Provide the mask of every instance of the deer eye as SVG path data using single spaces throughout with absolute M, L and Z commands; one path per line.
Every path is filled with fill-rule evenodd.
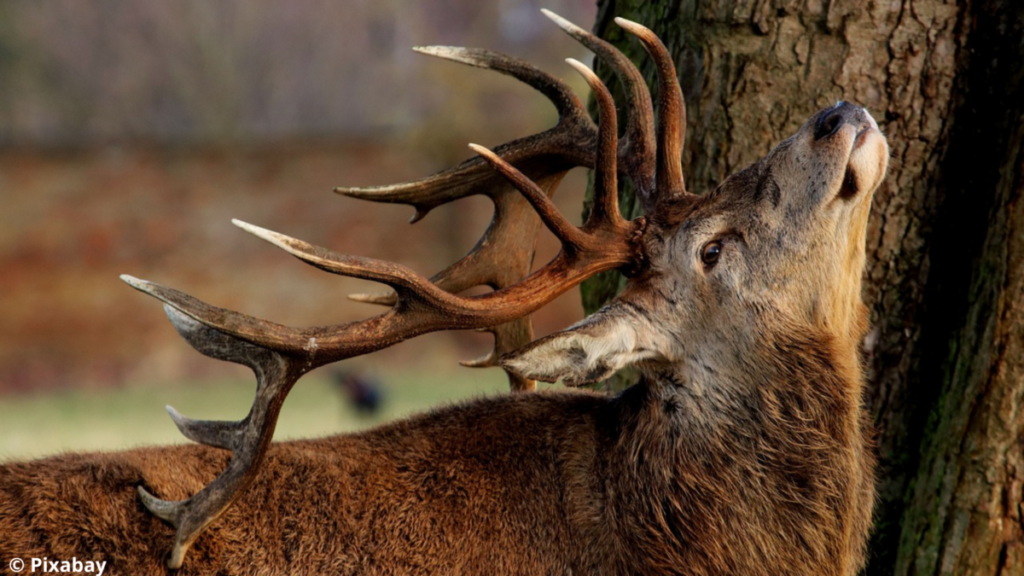
M 709 269 L 716 264 L 720 256 L 722 247 L 720 241 L 713 241 L 708 243 L 702 248 L 701 255 L 701 259 L 704 265 L 705 269 Z

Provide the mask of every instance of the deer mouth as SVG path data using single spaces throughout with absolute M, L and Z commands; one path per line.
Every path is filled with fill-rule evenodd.
M 856 135 L 851 153 L 861 147 L 867 139 L 872 131 L 877 131 L 877 125 L 869 125 L 860 129 Z M 874 124 L 874 120 L 872 118 L 870 123 Z
M 868 111 L 864 108 L 860 108 L 860 116 L 864 123 L 858 130 L 851 151 L 851 155 L 867 142 L 872 135 L 881 137 L 881 133 L 878 124 Z
M 853 198 L 863 192 L 873 191 L 881 181 L 887 164 L 888 150 L 886 142 L 878 127 L 877 123 L 867 111 L 861 108 L 860 115 L 864 123 L 859 127 L 853 140 L 842 183 L 837 197 L 845 199 Z

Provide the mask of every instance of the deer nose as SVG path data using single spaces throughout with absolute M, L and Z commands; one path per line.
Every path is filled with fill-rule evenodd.
M 864 120 L 864 111 L 862 107 L 854 105 L 844 101 L 840 101 L 832 108 L 821 115 L 815 128 L 814 137 L 816 141 L 832 135 L 838 131 L 840 127 L 847 123 L 854 124 L 861 124 Z

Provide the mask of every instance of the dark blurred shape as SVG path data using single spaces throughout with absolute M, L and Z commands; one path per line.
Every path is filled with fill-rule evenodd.
M 337 372 L 332 377 L 333 381 L 348 404 L 354 408 L 359 414 L 367 416 L 374 416 L 379 413 L 383 398 L 382 386 L 378 380 L 372 377 L 355 372 Z

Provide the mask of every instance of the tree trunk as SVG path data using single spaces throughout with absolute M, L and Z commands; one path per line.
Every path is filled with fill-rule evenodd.
M 713 189 L 725 176 L 759 158 L 818 109 L 845 99 L 866 106 L 879 122 L 892 147 L 888 177 L 876 194 L 869 227 L 865 298 L 872 311 L 873 330 L 864 343 L 869 386 L 865 401 L 875 418 L 880 459 L 879 497 L 868 575 L 1024 575 L 1024 197 L 1024 3 L 1011 0 L 788 1 L 784 0 L 600 0 L 595 31 L 625 50 L 652 81 L 653 69 L 637 43 L 629 40 L 611 19 L 616 15 L 636 20 L 657 32 L 675 56 L 686 99 L 689 120 L 684 170 L 689 188 L 698 194 Z M 590 311 L 618 289 L 618 278 L 603 278 L 584 286 L 584 302 Z M 599 66 L 599 74 L 616 90 L 613 76 Z

